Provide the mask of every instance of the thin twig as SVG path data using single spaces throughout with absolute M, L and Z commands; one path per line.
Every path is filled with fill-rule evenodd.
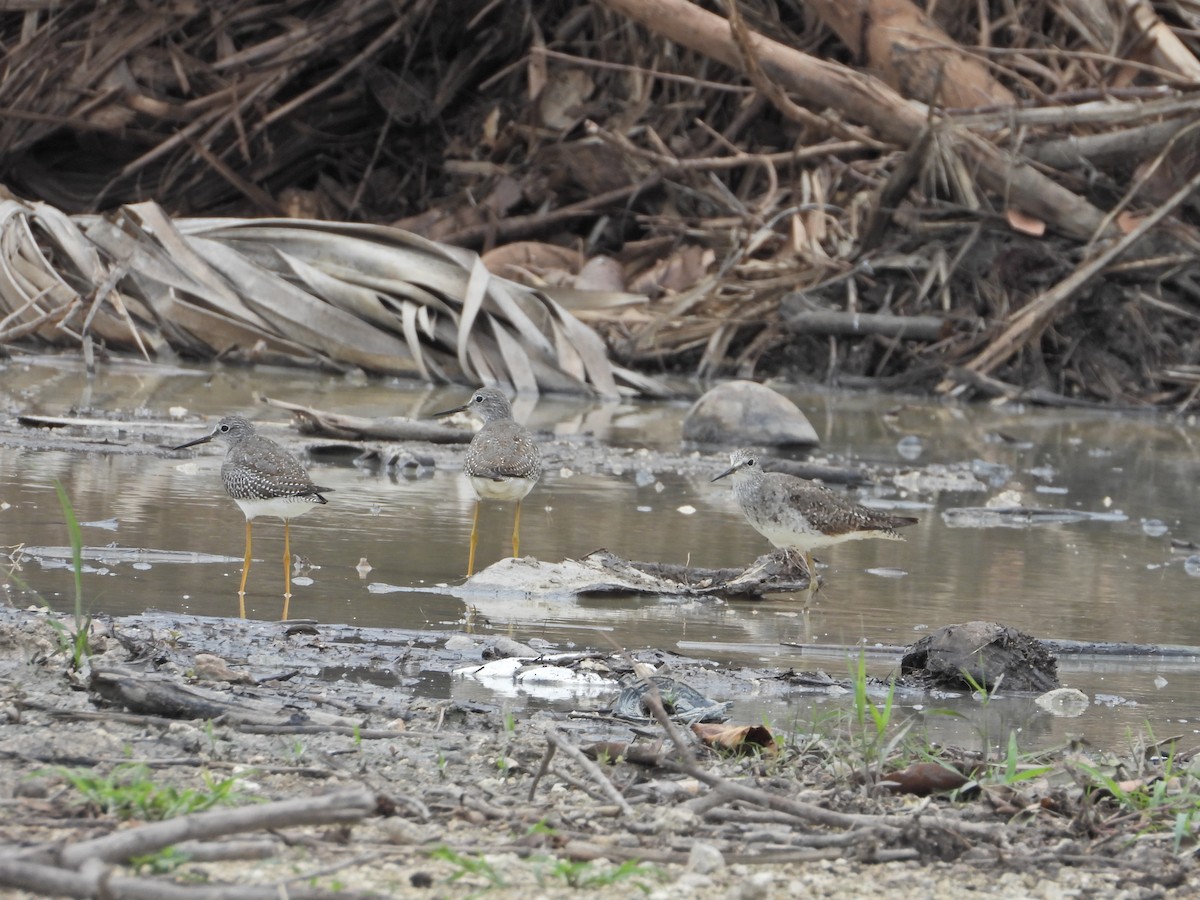
M 623 814 L 630 816 L 634 815 L 633 809 L 596 763 L 591 760 L 580 750 L 555 731 L 547 731 L 545 736 L 549 742 L 575 762 L 588 774 L 599 787 L 602 792 L 620 808 Z

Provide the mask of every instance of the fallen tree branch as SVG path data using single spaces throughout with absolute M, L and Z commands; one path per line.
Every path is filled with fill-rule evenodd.
M 265 829 L 356 822 L 373 813 L 377 804 L 374 794 L 361 786 L 320 795 L 304 797 L 233 809 L 220 809 L 176 818 L 114 833 L 103 837 L 66 846 L 59 852 L 59 862 L 66 867 L 77 870 L 91 859 L 109 863 L 123 862 L 133 857 L 155 853 L 169 846 L 188 840 L 208 840 L 226 835 Z
M 988 396 L 1001 397 L 1013 402 L 1026 402 L 1049 407 L 1096 409 L 1113 410 L 1113 404 L 1071 397 L 1042 388 L 1024 388 L 1004 382 L 991 376 L 962 367 L 955 367 L 950 370 L 950 380 L 960 382 L 960 387 L 969 386 Z
M 115 875 L 105 866 L 89 866 L 86 871 L 78 872 L 28 862 L 0 861 L 0 884 L 45 895 L 112 900 L 278 900 L 283 896 L 296 900 L 372 900 L 379 895 L 301 887 L 289 887 L 285 895 L 277 886 L 217 885 L 182 886 L 163 880 Z
M 1094 134 L 1072 135 L 1058 139 L 1023 145 L 1022 152 L 1030 159 L 1061 170 L 1066 170 L 1078 166 L 1085 161 L 1095 166 L 1111 165 L 1122 160 L 1141 159 L 1162 149 L 1182 130 L 1194 124 L 1194 120 L 1179 117 L 1137 126 L 1131 128 Z
M 267 405 L 292 412 L 301 420 L 303 431 L 344 440 L 361 440 L 372 439 L 398 441 L 420 441 L 449 444 L 470 442 L 473 434 L 461 428 L 453 428 L 433 422 L 426 422 L 397 416 L 374 418 L 329 412 L 298 404 L 271 398 L 263 398 Z
M 265 726 L 294 725 L 289 720 L 291 712 L 272 702 L 258 699 L 250 693 L 234 696 L 225 693 L 180 683 L 171 677 L 119 669 L 93 670 L 89 687 L 104 699 L 124 706 L 137 713 L 163 716 L 167 718 L 218 719 L 232 723 Z M 307 724 L 324 728 L 341 726 L 351 730 L 362 724 L 356 720 L 313 709 L 306 712 Z

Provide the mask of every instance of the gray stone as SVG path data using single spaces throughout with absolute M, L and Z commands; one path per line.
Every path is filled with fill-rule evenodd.
M 763 446 L 799 445 L 818 445 L 819 438 L 811 423 L 793 402 L 767 387 L 751 381 L 732 381 L 713 388 L 703 395 L 690 409 L 683 422 L 683 439 L 693 442 Z
M 713 845 L 702 841 L 695 841 L 690 848 L 687 866 L 687 870 L 701 875 L 707 875 L 719 871 L 725 867 L 726 863 L 723 855 L 719 849 Z

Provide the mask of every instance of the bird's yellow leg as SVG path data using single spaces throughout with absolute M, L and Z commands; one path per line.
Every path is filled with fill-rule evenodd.
M 519 534 L 521 507 L 521 500 L 517 500 L 516 506 L 512 538 L 512 554 L 514 558 L 519 558 Z
M 251 561 L 252 535 L 252 520 L 247 519 L 246 524 L 246 530 L 245 553 L 242 576 L 238 594 L 239 598 L 239 614 L 242 619 L 246 618 L 244 598 L 245 596 L 245 588 Z
M 288 617 L 291 596 L 290 587 L 290 570 L 291 566 L 290 543 L 290 520 L 284 519 L 285 533 L 284 554 L 283 558 L 285 581 L 284 604 L 282 617 L 286 621 Z
M 472 529 L 470 540 L 469 556 L 467 578 L 473 576 L 475 555 L 478 539 L 478 525 L 480 502 L 477 500 L 475 505 Z
M 809 579 L 809 585 L 808 590 L 811 592 L 817 590 L 819 587 L 814 561 L 811 552 L 806 551 L 804 557 Z

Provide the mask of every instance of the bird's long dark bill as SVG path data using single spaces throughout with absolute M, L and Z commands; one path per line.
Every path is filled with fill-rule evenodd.
M 454 408 L 432 414 L 431 418 L 443 418 L 467 410 L 469 406 L 469 403 Z
M 214 435 L 210 433 L 201 437 L 172 448 L 171 447 L 171 452 L 173 452 L 211 441 L 213 439 Z
M 732 467 L 713 478 L 712 482 L 719 480 L 728 476 L 734 473 L 737 469 L 737 467 Z

